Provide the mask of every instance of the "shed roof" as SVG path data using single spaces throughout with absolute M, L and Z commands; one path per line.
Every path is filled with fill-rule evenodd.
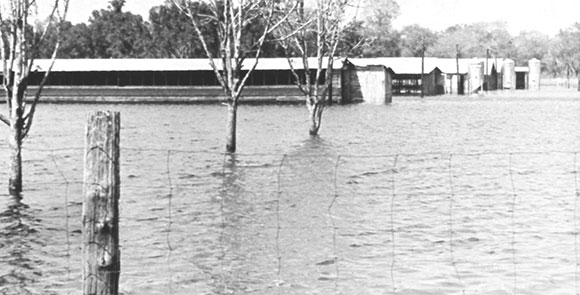
M 56 59 L 52 72 L 100 72 L 131 71 L 135 72 L 144 71 L 212 71 L 208 58 L 190 59 L 124 59 Z M 261 58 L 257 65 L 256 70 L 290 70 L 289 61 L 285 58 Z M 39 59 L 34 61 L 32 70 L 43 72 L 47 70 L 50 64 L 50 59 Z M 291 58 L 294 69 L 304 69 L 303 63 L 301 58 Z M 338 69 L 342 68 L 342 58 L 336 58 L 333 64 L 333 68 Z M 317 62 L 317 58 L 308 58 L 310 68 L 316 67 Z M 246 71 L 253 62 L 253 59 L 247 59 L 243 68 Z M 214 59 L 219 69 L 222 63 L 220 59 Z M 323 68 L 326 68 L 326 57 L 323 63 Z
M 390 68 L 397 74 L 421 74 L 421 57 L 383 57 L 381 58 L 353 58 L 348 60 L 357 66 L 376 65 L 383 65 Z M 443 73 L 452 74 L 457 73 L 457 60 L 454 58 L 445 58 L 425 57 L 424 73 L 431 73 L 435 68 L 439 68 Z M 459 74 L 466 74 L 470 64 L 483 62 L 485 64 L 486 58 L 465 58 L 463 59 L 459 59 Z M 495 64 L 496 58 L 489 58 L 487 70 L 490 75 L 492 71 L 492 66 Z M 500 69 L 503 59 L 498 58 L 497 60 L 498 66 L 495 68 Z
M 529 72 L 529 67 L 525 66 L 518 66 L 514 68 L 514 71 L 517 72 Z
M 384 57 L 379 58 L 353 58 L 348 60 L 352 63 L 357 66 L 382 65 L 393 70 L 397 74 L 415 74 L 421 72 L 421 58 L 402 58 Z M 426 57 L 424 72 L 429 73 L 437 66 L 427 60 L 429 59 Z

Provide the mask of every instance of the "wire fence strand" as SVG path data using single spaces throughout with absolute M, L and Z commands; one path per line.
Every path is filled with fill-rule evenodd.
M 517 278 L 518 276 L 517 272 L 516 249 L 516 239 L 515 216 L 515 212 L 517 197 L 516 189 L 514 180 L 513 165 L 513 154 L 509 153 L 509 173 L 512 190 L 512 197 L 511 218 L 512 234 L 511 247 L 513 266 L 513 295 L 517 294 L 517 282 L 518 282 Z
M 394 156 L 391 172 L 391 183 L 392 189 L 391 193 L 390 214 L 391 236 L 391 261 L 392 259 L 390 271 L 391 279 L 391 283 L 393 294 L 397 293 L 395 282 L 394 270 L 396 265 L 395 254 L 395 231 L 394 220 L 395 208 L 394 210 L 396 194 L 395 179 L 398 156 Z
M 574 198 L 574 218 L 573 216 L 574 224 L 574 241 L 575 263 L 575 275 L 574 273 L 575 281 L 575 291 L 577 295 L 580 295 L 579 282 L 579 273 L 580 261 L 579 256 L 578 233 L 578 220 L 577 215 L 578 217 L 579 202 L 578 200 L 580 196 L 580 192 L 578 182 L 578 163 L 577 159 L 578 153 L 574 153 L 573 169 L 575 193 Z
M 465 290 L 463 282 L 460 274 L 458 269 L 453 248 L 453 237 L 454 233 L 453 222 L 454 222 L 453 217 L 453 203 L 455 196 L 455 192 L 453 179 L 453 175 L 452 164 L 453 156 L 454 155 L 450 154 L 448 163 L 449 183 L 450 190 L 449 201 L 449 247 L 451 262 L 455 272 L 455 274 L 460 285 L 462 294 L 465 294 Z

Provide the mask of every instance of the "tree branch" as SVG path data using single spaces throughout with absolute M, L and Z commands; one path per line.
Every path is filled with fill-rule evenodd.
M 54 5 L 50 14 L 48 17 L 48 21 L 44 27 L 42 34 L 38 41 L 33 45 L 31 49 L 33 53 L 37 51 L 42 45 L 47 35 L 54 16 L 58 8 L 59 2 L 59 0 L 55 0 L 55 5 Z M 64 1 L 68 2 L 68 0 Z M 30 4 L 33 5 L 33 3 Z
M 0 115 L 0 122 L 2 122 L 6 124 L 8 126 L 10 126 L 10 121 L 5 115 L 1 114 Z
M 263 46 L 265 40 L 267 35 L 271 32 L 270 27 L 271 22 L 274 11 L 274 1 L 270 1 L 270 6 L 268 10 L 268 16 L 266 19 L 266 27 L 263 32 L 258 42 L 257 49 L 252 67 L 250 69 L 243 78 L 240 85 L 235 94 L 237 98 L 240 95 L 248 79 L 251 74 L 255 69 L 258 63 L 259 59 Z M 279 23 L 275 25 L 279 25 Z
M 225 89 L 228 87 L 225 82 L 224 78 L 221 74 L 215 62 L 213 55 L 209 49 L 205 38 L 201 31 L 200 24 L 197 22 L 196 17 L 193 13 L 191 6 L 184 7 L 180 4 L 178 0 L 173 0 L 174 5 L 183 13 L 186 14 L 192 23 L 193 27 L 199 38 L 206 55 L 220 85 Z M 215 5 L 212 7 L 212 11 L 217 19 L 217 4 L 213 3 Z
M 58 10 L 59 17 L 57 27 L 57 40 L 51 56 L 50 64 L 46 71 L 44 76 L 35 94 L 34 99 L 29 108 L 28 111 L 24 117 L 24 124 L 22 134 L 22 138 L 26 138 L 31 128 L 37 105 L 40 99 L 42 91 L 47 82 L 55 62 L 63 38 L 62 33 L 62 26 L 66 18 L 68 11 L 69 0 L 64 0 L 64 10 L 62 16 Z M 55 13 L 54 11 L 58 9 L 59 0 L 56 0 L 54 9 L 51 16 Z M 33 64 L 33 58 L 29 62 L 28 74 Z

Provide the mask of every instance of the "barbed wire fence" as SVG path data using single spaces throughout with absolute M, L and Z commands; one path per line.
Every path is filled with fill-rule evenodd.
M 469 294 L 495 292 L 514 294 L 579 294 L 578 200 L 579 196 L 577 151 L 430 153 L 371 155 L 338 154 L 325 150 L 307 150 L 284 154 L 227 154 L 198 151 L 124 148 L 121 152 L 121 291 L 125 294 L 347 294 L 366 293 L 399 294 Z M 8 212 L 0 216 L 4 241 L 0 242 L 0 258 L 7 267 L 0 271 L 0 293 L 78 294 L 81 283 L 80 251 L 83 147 L 61 149 L 25 149 L 25 207 L 18 212 Z M 0 162 L 3 172 L 8 163 Z

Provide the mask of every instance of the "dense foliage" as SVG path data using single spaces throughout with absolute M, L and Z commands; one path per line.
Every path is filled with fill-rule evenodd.
M 491 57 L 506 57 L 514 59 L 518 65 L 525 65 L 530 58 L 542 59 L 545 72 L 555 76 L 559 75 L 576 74 L 580 71 L 580 22 L 562 30 L 554 38 L 535 31 L 523 31 L 515 37 L 508 32 L 506 23 L 498 22 L 455 25 L 439 33 L 418 25 L 406 26 L 399 30 L 393 29 L 392 22 L 399 14 L 399 6 L 395 0 L 364 0 L 365 5 L 358 9 L 356 19 L 346 24 L 337 53 L 342 56 L 354 57 L 419 56 L 425 51 L 426 56 L 443 57 L 455 57 L 458 52 L 462 58 L 477 57 L 485 57 L 488 51 Z M 66 35 L 59 54 L 60 58 L 137 58 L 141 57 L 162 58 L 204 58 L 205 54 L 193 29 L 190 21 L 169 1 L 162 5 L 151 8 L 148 21 L 143 20 L 141 16 L 123 11 L 124 0 L 112 0 L 107 8 L 93 12 L 87 23 L 73 24 L 68 23 L 65 27 Z M 262 57 L 282 57 L 286 53 L 273 39 L 264 45 Z M 212 24 L 207 23 L 205 32 L 210 43 L 215 39 Z M 207 9 L 203 1 L 187 1 L 201 12 Z M 252 25 L 257 28 L 261 27 L 260 20 L 256 19 Z M 49 52 L 39 52 L 40 56 L 46 56 Z M 248 38 L 256 37 L 249 33 Z

